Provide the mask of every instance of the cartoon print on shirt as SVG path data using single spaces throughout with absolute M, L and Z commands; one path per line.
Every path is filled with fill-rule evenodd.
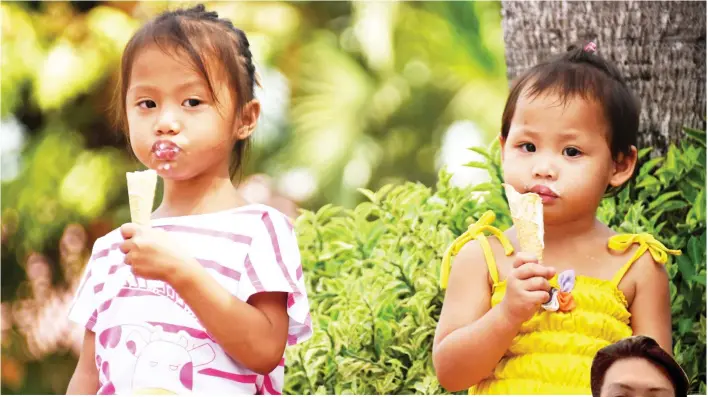
M 99 342 L 103 347 L 124 349 L 136 359 L 132 379 L 127 383 L 132 385 L 132 392 L 140 394 L 179 394 L 191 392 L 193 388 L 195 368 L 206 365 L 214 361 L 216 354 L 212 346 L 208 342 L 189 348 L 189 334 L 182 330 L 175 333 L 163 331 L 162 327 L 155 326 L 150 329 L 141 326 L 125 325 L 106 329 L 99 335 Z M 124 342 L 120 343 L 123 327 L 133 328 L 127 334 Z M 104 361 L 103 366 L 109 364 Z
M 182 330 L 175 334 L 164 333 L 159 325 L 152 333 L 148 341 L 137 331 L 130 334 L 127 339 L 126 346 L 131 353 L 137 358 L 133 380 L 133 389 L 137 392 L 144 389 L 160 389 L 169 390 L 179 394 L 191 391 L 193 387 L 194 368 L 205 365 L 213 361 L 215 357 L 215 353 L 212 347 L 206 343 L 188 350 L 188 334 Z M 179 386 L 181 390 L 173 390 Z

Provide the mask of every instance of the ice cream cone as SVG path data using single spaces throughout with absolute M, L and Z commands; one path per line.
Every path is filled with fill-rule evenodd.
M 537 256 L 538 260 L 541 261 L 543 253 L 544 243 L 543 204 L 540 196 L 534 193 L 527 193 L 523 194 L 519 193 L 510 185 L 504 183 L 504 186 L 509 203 L 510 210 L 514 224 L 516 227 L 519 244 L 522 251 L 531 253 Z
M 131 172 L 126 173 L 128 187 L 129 201 L 131 216 L 131 221 L 137 224 L 149 226 L 153 207 L 157 178 L 157 173 L 150 169 L 145 171 Z

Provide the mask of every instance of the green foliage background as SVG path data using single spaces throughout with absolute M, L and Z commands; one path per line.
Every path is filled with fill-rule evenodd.
M 470 164 L 488 170 L 491 182 L 467 188 L 451 187 L 450 175 L 442 171 L 435 190 L 417 182 L 385 187 L 376 192 L 361 190 L 368 200 L 352 210 L 326 205 L 316 212 L 305 212 L 297 221 L 304 266 L 312 300 L 315 334 L 311 340 L 288 350 L 286 392 L 293 394 L 444 394 L 436 379 L 431 358 L 433 336 L 442 305 L 443 293 L 438 286 L 439 266 L 445 248 L 484 212 L 491 209 L 498 215 L 496 225 L 506 229 L 512 224 L 502 189 L 498 147 L 495 143 L 489 154 L 478 148 L 472 149 L 486 155 L 487 161 Z M 617 196 L 605 199 L 598 211 L 598 218 L 619 232 L 652 234 L 669 247 L 680 248 L 685 253 L 668 263 L 672 306 L 674 355 L 690 377 L 692 394 L 706 394 L 706 168 L 705 133 L 687 129 L 687 138 L 679 147 L 671 146 L 666 156 L 644 161 L 635 181 Z M 648 148 L 641 151 L 641 160 L 647 160 Z

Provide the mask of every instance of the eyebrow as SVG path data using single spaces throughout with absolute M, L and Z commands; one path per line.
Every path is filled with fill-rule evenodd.
M 189 80 L 184 82 L 176 84 L 176 91 L 181 91 L 190 88 L 194 87 L 205 88 L 204 82 L 200 80 Z M 159 86 L 152 84 L 139 84 L 130 86 L 126 93 L 130 93 L 131 91 L 142 90 L 156 90 Z
M 634 391 L 636 389 L 632 386 L 628 384 L 622 383 L 614 383 L 610 385 L 613 386 L 618 387 L 620 388 Z M 652 392 L 657 391 L 671 391 L 671 389 L 664 387 L 661 386 L 657 387 L 651 387 L 647 390 Z
M 575 130 L 565 130 L 557 133 L 562 138 L 567 140 L 579 138 L 582 134 Z M 543 133 L 538 131 L 532 130 L 523 127 L 519 129 L 519 135 L 525 136 L 536 137 L 543 135 Z
M 614 383 L 610 386 L 620 387 L 619 388 L 630 390 L 635 390 L 633 389 L 635 388 L 630 385 L 623 383 Z

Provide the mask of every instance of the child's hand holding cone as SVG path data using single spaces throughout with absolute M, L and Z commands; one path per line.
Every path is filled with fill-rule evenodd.
M 513 323 L 520 324 L 530 319 L 538 310 L 541 305 L 548 301 L 550 297 L 549 293 L 550 287 L 549 281 L 555 274 L 555 269 L 539 264 L 537 259 L 534 254 L 523 252 L 517 254 L 513 265 L 513 269 L 507 279 L 507 284 L 505 296 L 500 304 L 503 307 L 508 319 Z

